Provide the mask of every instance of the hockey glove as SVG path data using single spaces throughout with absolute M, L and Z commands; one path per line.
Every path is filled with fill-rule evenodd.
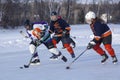
M 58 37 L 58 35 L 54 35 L 53 37 Z
M 54 34 L 53 37 L 54 38 L 62 37 L 62 35 L 60 34 Z
M 33 42 L 36 42 L 34 43 L 38 45 L 37 46 L 41 45 L 42 43 L 42 41 L 37 39 Z
M 69 31 L 68 30 L 64 30 L 62 34 L 63 37 L 65 37 L 69 35 Z
M 96 44 L 94 41 L 90 41 L 88 44 L 87 49 L 89 49 L 93 48 Z

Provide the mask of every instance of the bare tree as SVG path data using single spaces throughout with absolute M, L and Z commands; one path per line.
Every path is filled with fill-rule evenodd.
M 120 15 L 119 17 L 120 11 L 120 2 L 118 3 L 114 3 L 113 0 L 100 0 L 97 2 L 98 0 L 93 0 L 93 3 L 88 3 L 88 0 L 85 0 L 85 2 L 83 5 L 82 1 L 84 0 L 80 0 L 81 2 L 82 3 L 77 3 L 77 0 L 44 0 L 33 0 L 33 2 L 30 2 L 30 0 L 23 0 L 23 2 L 20 2 L 20 0 L 6 0 L 6 2 L 4 3 L 1 2 L 1 0 L 0 1 L 0 25 L 3 26 L 5 27 L 3 28 L 7 28 L 8 26 L 12 26 L 14 28 L 16 26 L 22 25 L 25 19 L 29 19 L 33 21 L 39 21 L 44 20 L 50 22 L 50 13 L 53 11 L 59 12 L 57 13 L 62 16 L 65 20 L 71 24 L 82 23 L 84 23 L 84 19 L 85 13 L 91 10 L 98 14 L 96 15 L 99 16 L 104 13 L 107 13 L 108 15 L 109 22 L 116 22 L 120 23 Z

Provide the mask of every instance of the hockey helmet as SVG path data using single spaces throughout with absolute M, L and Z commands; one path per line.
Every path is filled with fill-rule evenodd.
M 57 16 L 57 12 L 53 11 L 51 14 L 51 17 L 50 17 L 52 21 L 56 21 L 58 19 Z
M 51 12 L 51 16 L 57 15 L 57 13 L 58 12 L 55 11 Z
M 85 19 L 88 24 L 91 24 L 92 23 L 92 19 L 95 19 L 96 18 L 96 14 L 92 11 L 90 11 L 85 15 Z
M 26 21 L 25 19 L 24 26 L 27 30 L 32 30 L 33 28 L 32 24 L 31 24 L 30 20 L 27 19 Z

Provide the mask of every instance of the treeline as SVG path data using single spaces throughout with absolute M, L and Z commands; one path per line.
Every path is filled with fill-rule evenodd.
M 113 3 L 105 2 L 98 4 L 94 3 L 90 4 L 85 4 L 77 3 L 77 0 L 62 0 L 58 2 L 54 0 L 32 0 L 34 1 L 27 0 L 23 0 L 23 2 L 20 1 L 22 0 L 7 0 L 4 2 L 3 2 L 0 0 L 0 26 L 4 28 L 8 28 L 9 26 L 13 28 L 23 25 L 23 24 L 26 19 L 30 19 L 32 21 L 42 21 L 44 20 L 50 22 L 50 15 L 51 11 L 57 11 L 59 14 L 60 15 L 71 24 L 81 24 L 85 23 L 84 17 L 87 11 L 91 10 L 93 11 L 99 16 L 104 13 L 106 13 L 107 14 L 108 22 L 115 23 L 120 23 L 120 2 L 118 3 Z

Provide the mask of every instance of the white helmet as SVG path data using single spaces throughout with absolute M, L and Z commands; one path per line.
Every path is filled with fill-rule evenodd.
M 95 19 L 96 18 L 96 14 L 92 11 L 90 11 L 85 15 L 85 19 L 88 24 L 91 24 L 92 23 L 92 19 Z

